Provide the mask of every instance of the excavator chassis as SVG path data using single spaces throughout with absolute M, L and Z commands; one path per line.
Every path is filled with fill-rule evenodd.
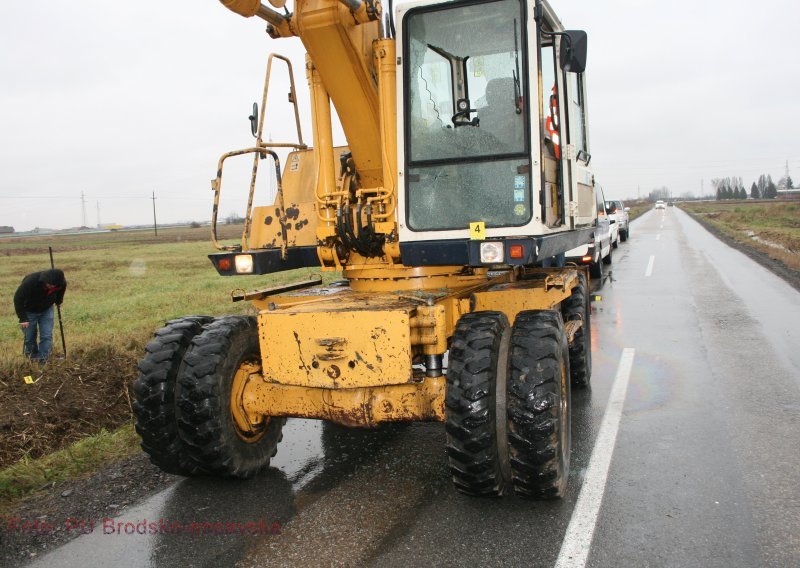
M 299 290 L 252 300 L 258 311 L 258 330 L 261 358 L 260 364 L 250 368 L 241 392 L 241 419 L 253 424 L 265 417 L 297 417 L 323 419 L 354 427 L 374 427 L 383 422 L 404 421 L 445 421 L 445 371 L 434 363 L 449 349 L 449 341 L 460 318 L 465 314 L 476 312 L 502 312 L 511 323 L 520 312 L 532 310 L 560 310 L 561 305 L 579 283 L 580 268 L 551 269 L 509 270 L 490 274 L 480 282 L 458 290 L 446 289 L 398 292 L 368 292 L 355 290 L 345 282 Z M 565 330 L 571 343 L 582 322 L 578 320 L 567 323 Z

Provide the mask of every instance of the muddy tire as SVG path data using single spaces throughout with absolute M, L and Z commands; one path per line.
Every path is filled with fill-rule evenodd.
M 176 415 L 176 400 L 177 378 L 180 371 L 184 355 L 193 338 L 202 332 L 204 326 L 213 321 L 211 316 L 188 316 L 167 322 L 163 328 L 155 332 L 154 337 L 145 347 L 146 354 L 138 363 L 139 374 L 132 387 L 134 395 L 133 408 L 136 417 L 135 428 L 141 439 L 141 445 L 153 464 L 168 473 L 190 476 L 201 472 L 199 467 L 189 456 L 185 444 L 179 437 Z
M 454 485 L 458 491 L 471 495 L 503 495 L 509 477 L 507 447 L 505 436 L 505 412 L 499 417 L 502 421 L 498 430 L 498 393 L 500 397 L 500 409 L 504 408 L 510 326 L 505 315 L 498 312 L 477 312 L 463 315 L 457 324 L 450 347 L 445 404 L 446 449 Z
M 285 418 L 265 418 L 258 431 L 247 432 L 238 427 L 231 409 L 231 400 L 235 378 L 244 365 L 260 365 L 260 354 L 256 320 L 252 317 L 240 316 L 229 316 L 216 320 L 194 338 L 184 358 L 184 366 L 179 381 L 181 386 L 178 401 L 178 422 L 182 439 L 186 442 L 190 457 L 207 472 L 223 477 L 248 478 L 267 466 L 281 439 Z
M 571 385 L 576 388 L 586 388 L 590 383 L 592 367 L 591 356 L 591 331 L 590 327 L 591 315 L 591 309 L 588 285 L 585 275 L 579 273 L 580 283 L 572 291 L 571 295 L 562 303 L 562 316 L 564 321 L 581 320 L 583 324 L 576 334 L 572 343 L 569 347 L 569 356 Z
M 514 324 L 511 342 L 511 367 L 508 379 L 508 435 L 512 481 L 516 492 L 522 495 L 542 499 L 558 498 L 565 494 L 569 472 L 571 433 L 571 415 L 568 347 L 561 314 L 555 311 L 537 311 L 520 312 Z

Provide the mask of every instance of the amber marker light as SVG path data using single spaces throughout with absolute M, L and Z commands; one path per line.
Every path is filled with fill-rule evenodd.
M 227 271 L 231 270 L 231 259 L 229 258 L 223 258 L 218 260 L 218 268 L 223 271 Z
M 588 255 L 587 256 L 583 256 L 581 260 L 585 263 L 590 263 L 592 260 L 592 256 Z
M 524 258 L 524 247 L 521 245 L 511 245 L 509 249 L 509 254 L 510 258 L 515 259 L 520 259 Z

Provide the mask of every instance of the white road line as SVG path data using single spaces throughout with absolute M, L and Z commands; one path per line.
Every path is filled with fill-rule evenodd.
M 616 376 L 613 383 L 608 403 L 581 490 L 554 568 L 582 568 L 586 565 L 601 504 L 603 499 L 608 473 L 618 431 L 635 353 L 634 348 L 625 348 L 621 356 Z
M 649 277 L 652 275 L 654 264 L 655 256 L 650 256 L 648 264 L 646 269 L 645 276 L 645 277 Z

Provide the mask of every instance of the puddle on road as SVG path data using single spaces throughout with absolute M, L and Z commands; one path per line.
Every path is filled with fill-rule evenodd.
M 253 542 L 274 538 L 274 527 L 284 527 L 294 517 L 298 504 L 297 493 L 315 495 L 323 493 L 354 474 L 358 467 L 367 466 L 379 456 L 383 447 L 405 431 L 406 424 L 389 425 L 373 430 L 352 429 L 317 420 L 290 419 L 284 428 L 284 436 L 269 468 L 250 480 L 235 480 L 201 477 L 184 479 L 137 505 L 106 519 L 87 520 L 85 534 L 45 555 L 28 566 L 39 567 L 81 567 L 102 565 L 147 567 L 176 566 L 229 566 L 242 558 Z
M 253 537 L 240 531 L 259 532 L 258 537 L 269 536 L 275 525 L 284 526 L 293 517 L 295 493 L 316 479 L 335 458 L 331 455 L 326 462 L 323 438 L 331 426 L 320 421 L 291 419 L 284 428 L 284 436 L 269 469 L 248 481 L 201 478 L 184 479 L 136 506 L 128 509 L 116 516 L 85 521 L 85 534 L 45 555 L 28 566 L 35 567 L 80 567 L 102 565 L 125 566 L 178 566 L 231 565 L 239 559 Z M 238 523 L 231 534 L 218 534 L 218 524 Z M 208 529 L 192 528 L 192 524 L 207 524 Z M 187 559 L 197 559 L 198 564 L 187 564 Z M 330 447 L 329 452 L 342 449 Z
M 324 462 L 325 455 L 322 442 L 324 423 L 318 420 L 289 419 L 284 427 L 282 440 L 278 446 L 278 451 L 271 461 L 271 468 L 281 470 L 292 483 L 296 490 L 302 488 L 321 472 Z

